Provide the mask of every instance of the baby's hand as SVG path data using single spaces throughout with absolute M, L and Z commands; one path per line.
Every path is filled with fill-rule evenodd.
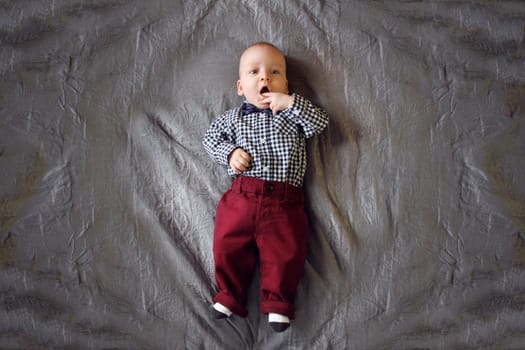
M 247 170 L 250 164 L 251 160 L 251 156 L 245 151 L 241 148 L 237 148 L 230 154 L 229 159 L 229 164 L 233 171 L 238 174 L 243 172 Z
M 275 92 L 269 92 L 261 94 L 266 97 L 262 102 L 264 103 L 268 103 L 269 107 L 272 111 L 273 115 L 277 114 L 279 111 L 283 110 L 292 106 L 294 100 L 293 96 L 287 94 Z

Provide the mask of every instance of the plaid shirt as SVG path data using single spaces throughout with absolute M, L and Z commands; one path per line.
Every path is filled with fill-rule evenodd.
M 328 117 L 325 111 L 317 107 L 300 95 L 294 94 L 294 101 L 291 107 L 281 111 L 274 116 L 262 112 L 254 113 L 243 116 L 239 107 L 227 111 L 220 116 L 211 124 L 204 137 L 203 146 L 213 160 L 224 165 L 228 165 L 228 157 L 234 149 L 240 147 L 250 154 L 252 159 L 248 170 L 241 174 L 266 180 L 285 182 L 295 186 L 302 186 L 307 163 L 306 150 L 306 139 L 320 133 L 326 126 L 328 122 Z M 232 176 L 238 175 L 229 166 L 228 174 Z

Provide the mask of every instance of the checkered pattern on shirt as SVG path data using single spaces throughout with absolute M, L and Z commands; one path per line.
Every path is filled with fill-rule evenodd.
M 254 177 L 266 180 L 285 182 L 295 186 L 302 186 L 306 167 L 306 139 L 320 133 L 326 126 L 328 122 L 328 117 L 325 111 L 315 106 L 309 101 L 300 95 L 294 94 L 294 101 L 292 106 L 280 112 L 274 116 L 260 112 L 242 116 L 238 107 L 227 111 L 217 118 L 211 125 L 204 136 L 203 145 L 213 160 L 221 164 L 228 165 L 228 157 L 235 148 L 240 147 L 249 153 L 252 158 L 250 168 L 241 175 Z M 230 167 L 228 167 L 228 174 L 232 176 L 236 175 Z

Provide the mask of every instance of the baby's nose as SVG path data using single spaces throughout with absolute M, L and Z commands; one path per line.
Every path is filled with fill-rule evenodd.
M 263 72 L 262 70 L 261 79 L 262 80 L 269 80 L 271 75 L 270 72 L 264 70 Z

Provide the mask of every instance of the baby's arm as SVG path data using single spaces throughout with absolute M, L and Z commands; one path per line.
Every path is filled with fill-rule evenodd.
M 203 139 L 203 147 L 213 160 L 219 163 L 219 164 L 228 165 L 230 154 L 237 148 L 236 144 L 234 127 L 231 119 L 231 115 L 227 112 L 215 120 L 210 126 L 206 132 Z
M 235 173 L 240 173 L 246 171 L 250 165 L 251 157 L 247 152 L 237 146 L 236 141 L 234 123 L 231 118 L 235 115 L 236 111 L 228 111 L 215 120 L 211 125 L 204 136 L 203 143 L 204 148 L 213 160 L 221 164 L 229 165 Z
M 278 128 L 286 129 L 287 122 L 286 124 L 283 119 L 286 119 L 301 127 L 306 138 L 309 138 L 321 132 L 328 124 L 328 115 L 324 110 L 314 105 L 308 100 L 300 95 L 294 93 L 291 97 L 293 98 L 291 106 L 283 110 L 274 118 L 274 122 Z

